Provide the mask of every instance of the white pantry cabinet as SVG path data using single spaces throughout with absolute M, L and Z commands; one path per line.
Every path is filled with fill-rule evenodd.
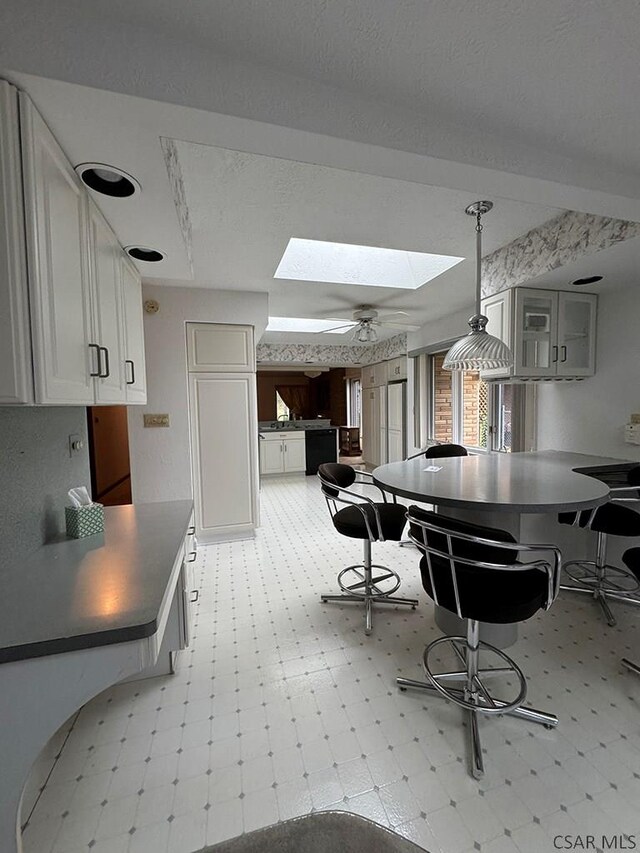
M 187 323 L 187 363 L 189 367 L 189 407 L 191 438 L 191 453 L 197 539 L 205 544 L 235 538 L 252 536 L 259 522 L 258 487 L 258 429 L 255 370 L 236 371 L 243 347 L 248 348 L 245 365 L 255 365 L 253 327 L 208 323 Z M 226 359 L 231 363 L 230 370 L 203 372 L 203 364 L 223 366 Z M 226 350 L 225 343 L 230 343 L 230 350 Z
M 140 276 L 127 260 L 114 235 L 29 97 L 0 79 L 0 298 L 0 404 L 84 405 L 146 402 Z

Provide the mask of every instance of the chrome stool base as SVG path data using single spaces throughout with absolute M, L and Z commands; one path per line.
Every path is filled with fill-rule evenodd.
M 429 682 L 428 683 L 397 677 L 396 682 L 400 690 L 417 689 L 454 703 L 465 709 L 468 721 L 470 744 L 470 768 L 473 778 L 480 779 L 484 774 L 484 765 L 479 732 L 479 715 L 510 715 L 551 728 L 558 725 L 558 718 L 550 713 L 523 706 L 526 695 L 526 681 L 522 672 L 515 662 L 499 649 L 479 640 L 479 623 L 469 620 L 467 636 L 442 637 L 426 646 L 423 658 L 423 666 Z M 443 644 L 450 644 L 464 669 L 439 673 L 433 672 L 429 662 L 430 653 Z M 492 697 L 484 683 L 485 679 L 501 675 L 515 676 L 519 687 L 517 695 L 511 702 Z M 479 651 L 490 652 L 498 657 L 505 666 L 479 667 Z M 455 686 L 455 681 L 460 682 L 459 686 Z
M 363 602 L 365 606 L 365 634 L 370 635 L 372 631 L 373 615 L 373 604 L 407 605 L 415 610 L 418 604 L 418 600 L 401 598 L 393 595 L 398 589 L 401 583 L 399 575 L 393 570 L 381 565 L 371 563 L 371 543 L 365 540 L 365 559 L 363 563 L 350 566 L 342 570 L 338 576 L 338 583 L 343 594 L 331 594 L 321 595 L 321 603 L 344 603 Z M 350 584 L 345 583 L 343 578 L 350 573 L 356 579 Z M 373 569 L 381 570 L 381 574 L 374 576 Z M 391 583 L 385 588 L 387 581 Z
M 640 598 L 636 597 L 636 593 L 640 590 L 640 583 L 633 573 L 623 568 L 604 563 L 600 564 L 596 561 L 582 560 L 575 560 L 565 564 L 564 569 L 572 584 L 560 584 L 560 589 L 564 591 L 591 595 L 599 605 L 609 626 L 614 627 L 617 622 L 608 604 L 607 599 L 633 605 L 640 606 Z
M 637 664 L 625 658 L 620 661 L 626 668 L 637 675 L 640 675 L 640 666 Z

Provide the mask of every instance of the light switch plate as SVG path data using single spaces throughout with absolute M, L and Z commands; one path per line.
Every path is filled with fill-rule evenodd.
M 169 414 L 143 414 L 144 426 L 145 428 L 150 427 L 169 427 L 170 423 Z

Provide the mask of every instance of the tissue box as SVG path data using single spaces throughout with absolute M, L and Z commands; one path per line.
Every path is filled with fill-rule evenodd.
M 66 531 L 68 536 L 74 538 L 81 538 L 103 532 L 104 530 L 104 515 L 103 504 L 95 503 L 90 505 L 78 507 L 65 507 Z

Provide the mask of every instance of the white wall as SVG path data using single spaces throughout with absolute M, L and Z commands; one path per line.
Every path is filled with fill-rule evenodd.
M 155 502 L 169 500 L 191 499 L 192 495 L 190 458 L 185 324 L 192 321 L 254 325 L 256 339 L 260 338 L 267 324 L 268 312 L 268 293 L 261 293 L 144 285 L 142 298 L 157 300 L 160 306 L 158 314 L 144 314 L 148 400 L 146 408 L 138 406 L 129 408 L 129 434 L 133 498 L 134 502 Z M 143 413 L 169 413 L 170 428 L 143 428 Z
M 638 332 L 638 320 L 640 316 L 640 286 L 601 294 L 598 303 L 596 375 L 580 382 L 554 383 L 539 383 L 537 445 L 538 449 L 554 449 L 597 454 L 640 461 L 640 446 L 624 444 L 623 426 L 629 421 L 630 412 L 640 412 L 640 336 Z

